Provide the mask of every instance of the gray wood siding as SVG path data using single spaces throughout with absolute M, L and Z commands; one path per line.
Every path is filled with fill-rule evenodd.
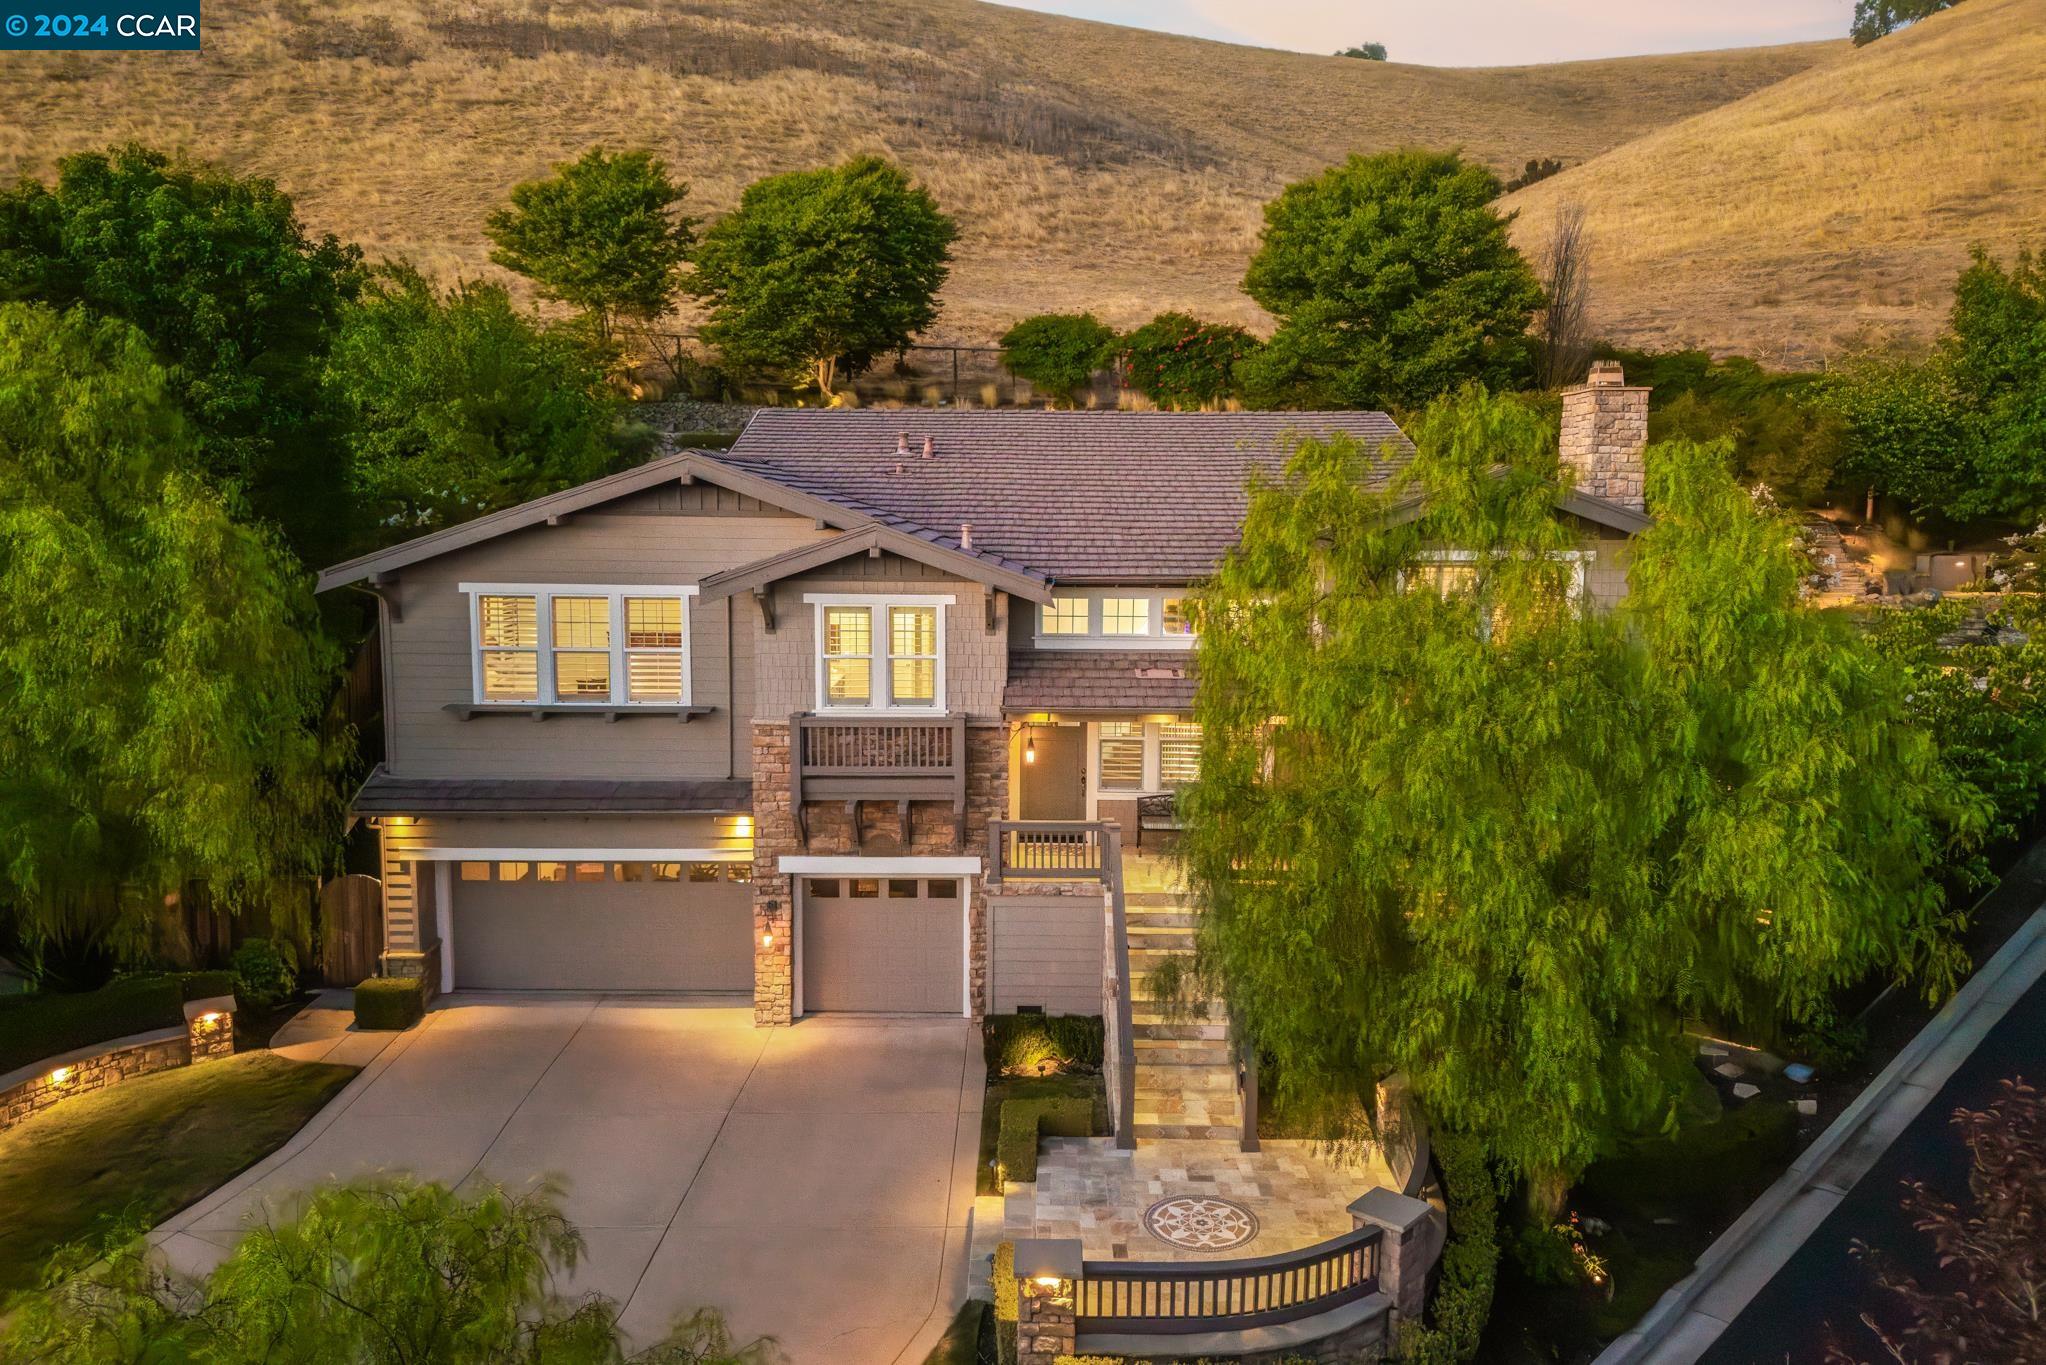
M 988 898 L 993 914 L 993 958 L 990 971 L 991 1013 L 1013 1013 L 1021 1006 L 1037 1006 L 1052 1014 L 1099 1015 L 1103 1009 L 1105 903 L 1100 895 L 1027 896 L 1003 895 Z
M 792 714 L 816 710 L 816 607 L 802 599 L 814 593 L 949 595 L 954 601 L 945 611 L 945 708 L 976 721 L 999 721 L 1007 671 L 1009 597 L 999 593 L 995 630 L 987 629 L 985 595 L 993 590 L 975 582 L 948 578 L 897 557 L 884 555 L 876 559 L 857 558 L 809 575 L 785 580 L 774 587 L 777 629 L 768 634 L 758 608 L 750 603 L 740 619 L 751 617 L 758 670 L 753 719 L 784 724 Z
M 728 509 L 698 486 L 678 486 L 629 499 L 635 506 L 659 508 L 662 497 L 698 504 L 686 510 L 583 512 L 559 526 L 530 528 L 406 569 L 397 586 L 403 618 L 391 626 L 386 720 L 391 772 L 406 777 L 715 778 L 747 775 L 749 760 L 744 723 L 751 714 L 755 680 L 751 604 L 690 602 L 691 700 L 718 710 L 685 723 L 673 717 L 630 717 L 614 722 L 583 716 L 482 716 L 463 721 L 443 708 L 473 698 L 469 602 L 458 586 L 464 582 L 555 584 L 695 584 L 707 575 L 825 538 L 809 520 L 778 513 L 727 493 Z M 731 620 L 731 687 L 727 689 L 727 620 Z

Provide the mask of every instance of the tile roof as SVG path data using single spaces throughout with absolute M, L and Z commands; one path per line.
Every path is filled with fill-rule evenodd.
M 1193 652 L 1189 650 L 1151 652 L 1080 650 L 1021 650 L 1011 652 L 1004 704 L 1005 711 L 1084 711 L 1185 712 L 1192 707 L 1195 689 Z
M 1276 472 L 1293 440 L 1346 431 L 1372 450 L 1391 445 L 1380 479 L 1411 455 L 1412 445 L 1384 413 L 1154 413 L 920 409 L 829 411 L 769 408 L 758 411 L 721 462 L 955 547 L 962 523 L 972 525 L 971 548 L 1064 580 L 1187 581 L 1207 574 L 1238 538 L 1246 504 L 1245 479 L 1254 465 Z M 933 441 L 933 458 L 921 457 L 926 437 Z M 910 453 L 898 451 L 905 433 Z
M 751 809 L 751 782 L 744 780 L 607 780 L 403 778 L 393 776 L 378 764 L 350 806 L 357 815 L 483 813 L 515 814 L 745 812 Z

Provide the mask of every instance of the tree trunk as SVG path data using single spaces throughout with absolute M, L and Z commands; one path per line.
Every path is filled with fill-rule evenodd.
M 1532 1220 L 1542 1227 L 1553 1225 L 1561 1219 L 1572 1180 L 1569 1174 L 1559 1168 L 1546 1168 L 1527 1176 L 1525 1196 L 1526 1206 Z
M 837 359 L 834 355 L 817 358 L 815 365 L 816 377 L 821 396 L 828 400 L 833 396 L 835 388 L 835 376 Z

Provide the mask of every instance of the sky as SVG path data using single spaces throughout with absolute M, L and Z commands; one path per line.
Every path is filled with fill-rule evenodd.
M 1391 60 L 1441 66 L 1504 65 L 1784 43 L 1845 36 L 1854 0 L 999 0 L 1018 7 L 1234 42 L 1322 53 L 1368 41 L 1385 42 Z

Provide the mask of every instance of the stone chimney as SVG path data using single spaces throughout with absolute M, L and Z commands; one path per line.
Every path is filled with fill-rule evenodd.
M 1585 384 L 1564 390 L 1559 453 L 1563 464 L 1573 473 L 1578 491 L 1638 510 L 1645 509 L 1643 452 L 1647 441 L 1649 386 L 1627 386 L 1621 364 L 1612 360 L 1593 361 Z

